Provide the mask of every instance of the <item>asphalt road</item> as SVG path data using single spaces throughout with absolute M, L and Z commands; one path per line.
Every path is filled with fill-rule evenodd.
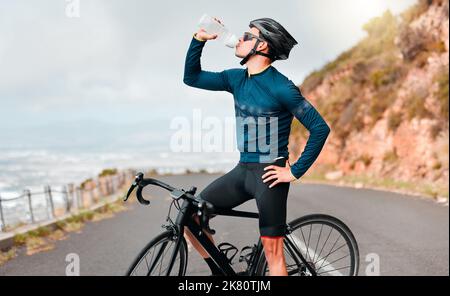
M 373 190 L 338 187 L 326 185 L 298 183 L 291 186 L 288 204 L 288 220 L 304 215 L 314 213 L 323 213 L 335 216 L 349 226 L 358 241 L 360 253 L 360 275 L 365 275 L 371 254 L 378 254 L 380 261 L 380 275 L 449 275 L 449 207 L 436 203 L 429 199 Z M 161 227 L 167 214 L 170 199 L 168 193 L 162 189 L 151 187 L 145 193 L 150 196 L 151 205 L 148 207 L 133 203 L 129 206 L 130 210 L 117 214 L 114 218 L 86 224 L 81 233 L 71 233 L 67 239 L 57 242 L 53 250 L 29 256 L 23 254 L 23 250 L 19 251 L 19 256 L 0 267 L 0 275 L 65 275 L 67 265 L 66 256 L 72 252 L 80 256 L 80 275 L 122 275 L 142 247 L 151 239 L 163 230 Z M 228 241 L 240 248 L 254 243 L 258 238 L 258 220 L 241 218 L 217 217 L 211 222 L 211 226 L 217 231 L 216 242 Z M 159 178 L 175 187 L 189 188 L 192 184 L 198 187 L 199 191 L 219 175 L 194 174 L 183 176 L 167 176 Z M 201 258 L 193 251 L 189 251 L 188 275 L 207 275 L 208 271 Z M 257 210 L 254 201 L 250 201 L 238 208 L 245 210 Z

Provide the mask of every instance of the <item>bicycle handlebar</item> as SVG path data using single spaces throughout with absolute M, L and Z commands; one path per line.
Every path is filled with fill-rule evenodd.
M 198 206 L 198 210 L 197 214 L 200 219 L 200 226 L 205 229 L 212 234 L 216 233 L 214 230 L 209 228 L 209 218 L 210 214 L 214 213 L 214 206 L 210 203 L 194 196 L 197 189 L 196 187 L 191 187 L 191 189 L 187 191 L 173 187 L 170 185 L 158 180 L 152 178 L 144 179 L 144 174 L 141 172 L 135 176 L 135 179 L 124 198 L 124 201 L 127 201 L 130 195 L 137 186 L 138 188 L 136 194 L 137 199 L 141 204 L 145 205 L 149 205 L 151 202 L 143 198 L 142 193 L 143 188 L 148 185 L 155 185 L 163 188 L 170 191 L 172 197 L 176 200 L 181 198 L 186 199 L 190 201 Z
M 145 186 L 150 185 L 156 185 L 165 189 L 172 192 L 177 190 L 177 189 L 165 183 L 158 180 L 152 178 L 144 179 L 144 174 L 140 172 L 135 176 L 135 180 L 134 181 L 130 187 L 125 197 L 124 196 L 124 201 L 127 201 L 130 195 L 137 186 L 138 188 L 136 194 L 137 198 L 140 203 L 145 205 L 149 205 L 150 203 L 149 201 L 143 198 L 142 194 L 142 190 Z

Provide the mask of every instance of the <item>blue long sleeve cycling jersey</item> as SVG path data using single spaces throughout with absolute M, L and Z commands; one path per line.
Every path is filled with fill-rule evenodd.
M 330 132 L 330 128 L 316 110 L 303 96 L 295 84 L 271 65 L 256 74 L 249 74 L 247 69 L 230 69 L 219 72 L 202 71 L 200 60 L 203 48 L 206 42 L 198 40 L 193 37 L 186 56 L 184 74 L 184 83 L 193 87 L 215 91 L 226 91 L 233 94 L 236 119 L 236 131 L 237 143 L 241 162 L 269 162 L 278 157 L 288 157 L 288 142 L 292 121 L 294 116 L 307 128 L 310 134 L 304 150 L 299 158 L 291 167 L 291 172 L 296 178 L 300 178 L 309 168 L 318 157 Z

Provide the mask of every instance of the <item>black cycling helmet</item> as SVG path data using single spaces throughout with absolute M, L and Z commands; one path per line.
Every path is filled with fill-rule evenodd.
M 252 55 L 257 54 L 269 57 L 272 61 L 279 60 L 283 60 L 287 59 L 292 48 L 298 43 L 287 31 L 284 27 L 274 20 L 269 18 L 262 18 L 251 21 L 249 25 L 250 28 L 255 27 L 260 31 L 260 37 L 268 42 L 269 48 L 269 55 L 255 50 L 261 40 L 257 40 L 254 47 L 246 57 L 241 61 L 241 65 L 244 65 Z

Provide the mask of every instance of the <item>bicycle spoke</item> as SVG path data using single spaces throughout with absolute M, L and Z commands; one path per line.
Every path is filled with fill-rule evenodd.
M 157 268 L 158 261 L 161 255 L 162 254 L 164 253 L 164 249 L 167 245 L 167 243 L 165 240 L 159 250 L 158 254 L 155 259 L 155 262 L 152 262 L 152 266 L 150 268 L 147 273 L 147 275 L 148 277 L 156 266 Z
M 149 269 L 149 265 L 147 260 L 147 256 L 144 256 L 144 259 L 147 267 L 147 271 Z
M 317 252 L 317 248 L 320 240 L 323 227 L 324 224 L 321 224 L 321 227 L 318 240 L 317 239 L 317 243 L 314 251 L 314 256 L 312 261 L 313 261 L 314 263 L 315 259 Z
M 332 264 L 338 261 L 343 259 L 344 258 L 348 257 L 350 254 L 348 254 L 334 261 L 329 263 L 326 265 L 318 269 L 319 270 L 322 268 L 323 268 Z
M 301 227 L 300 229 L 302 236 L 304 242 L 306 242 L 302 229 Z M 305 260 L 307 261 L 309 253 L 307 248 L 306 250 L 306 256 Z
M 321 249 L 321 251 L 319 253 L 318 258 L 320 258 L 320 256 L 329 238 L 333 230 L 333 228 L 331 228 L 330 233 L 329 233 L 327 238 Z
M 328 253 L 328 255 L 324 258 L 322 264 L 321 263 L 321 267 L 323 263 L 327 261 L 326 260 L 331 253 L 331 252 L 334 248 L 334 247 L 339 239 L 340 239 L 340 236 L 339 236 L 333 245 L 330 251 L 330 253 Z M 319 266 L 318 271 L 320 268 Z
M 311 236 L 312 228 L 312 224 L 310 224 L 310 229 L 308 238 L 308 242 L 306 248 L 309 255 L 309 245 Z
M 167 266 L 166 270 L 169 269 L 165 274 L 169 276 L 172 271 L 174 266 L 177 259 L 177 252 L 178 254 L 177 246 L 177 242 L 175 241 L 173 241 L 174 245 L 174 249 L 171 253 L 169 258 L 168 267 Z M 173 259 L 173 263 L 172 261 Z M 179 245 L 178 246 L 179 248 Z
M 134 275 L 138 275 L 138 272 L 141 266 L 141 263 L 145 262 L 146 270 L 145 274 L 149 274 L 149 270 L 152 269 L 150 266 L 152 264 L 155 253 L 157 253 L 155 250 L 151 249 L 144 255 L 143 255 L 138 264 L 137 263 L 135 268 L 131 273 L 131 275 L 136 274 Z M 154 245 L 155 249 L 161 244 Z M 150 257 L 150 260 L 147 259 Z M 161 242 L 164 243 L 166 242 Z
M 287 265 L 286 267 L 288 271 L 288 273 L 293 272 L 297 273 L 299 270 L 298 264 L 290 264 L 292 265 Z
M 163 246 L 164 245 L 161 245 L 158 252 L 154 252 L 152 255 L 151 266 L 148 268 L 146 276 L 150 276 L 151 273 L 157 264 L 158 261 L 157 261 L 160 256 L 161 255 L 157 255 L 154 261 L 153 258 L 154 253 L 156 253 L 161 254 Z
M 152 252 L 152 256 L 151 257 L 150 262 L 153 262 L 153 259 L 155 252 Z M 149 265 L 148 267 L 147 265 L 147 272 L 150 268 Z M 145 258 L 146 260 L 147 256 L 146 254 Z
M 346 243 L 344 244 L 332 252 L 328 253 L 328 254 L 325 258 L 325 259 L 329 257 L 327 256 L 329 256 L 339 250 L 346 246 L 347 245 Z M 316 262 L 319 263 L 323 258 L 319 260 Z
M 162 273 L 164 273 L 165 275 L 165 273 L 169 267 L 168 265 L 163 271 L 162 269 Z M 181 259 L 176 259 L 175 263 L 174 261 L 174 266 L 176 266 L 176 262 L 177 262 Z
M 168 247 L 164 253 L 163 251 L 163 254 L 159 264 L 160 268 L 160 272 L 159 275 L 161 275 L 161 273 L 162 263 L 164 262 L 164 258 L 173 242 L 171 242 L 171 245 L 170 245 L 169 244 L 169 249 Z
M 313 263 L 315 264 L 319 262 L 325 258 L 326 261 L 326 258 L 330 255 L 334 253 L 343 247 L 347 245 L 346 243 L 344 244 L 335 250 L 331 252 L 325 257 L 320 260 L 319 260 L 316 262 Z
M 297 261 L 292 258 L 293 254 L 285 248 L 286 264 L 288 275 L 295 275 L 296 271 L 300 275 L 328 275 L 332 276 L 341 275 L 353 275 L 354 262 L 348 260 L 353 256 L 353 251 L 352 246 L 348 244 L 346 233 L 341 231 L 334 223 L 313 222 L 303 224 L 293 229 L 292 233 L 286 236 L 299 250 L 307 263 Z M 298 236 L 294 236 L 296 232 Z

